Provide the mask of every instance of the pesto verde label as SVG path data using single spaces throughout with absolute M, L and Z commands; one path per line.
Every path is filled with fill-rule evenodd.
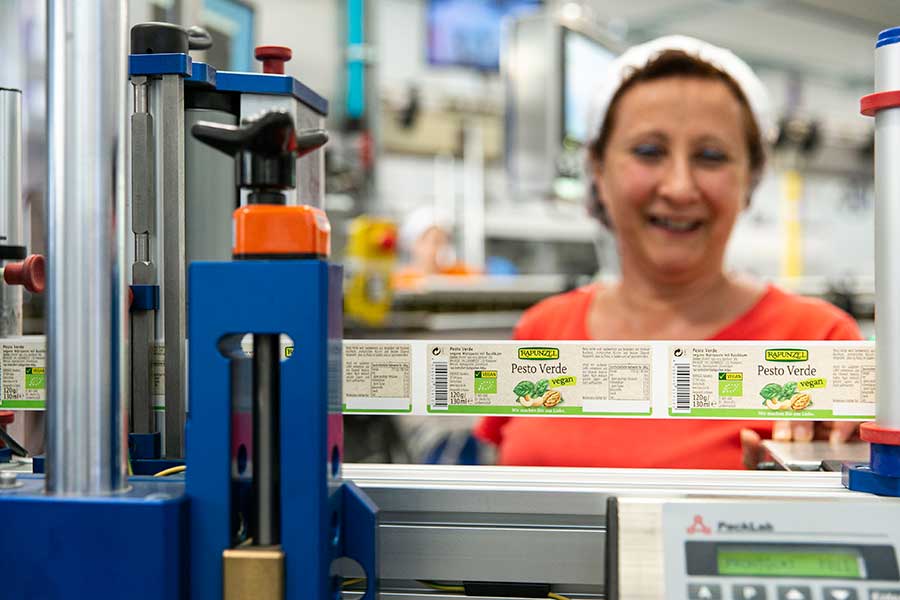
M 670 379 L 671 398 L 669 415 L 679 417 L 841 419 L 872 418 L 875 408 L 875 349 L 873 344 L 861 342 L 819 343 L 812 345 L 797 345 L 724 345 L 718 344 L 688 345 L 670 345 L 669 352 L 671 362 Z
M 433 415 L 485 415 L 734 419 L 872 419 L 875 412 L 875 345 L 869 342 L 600 342 L 430 341 L 426 340 L 388 341 L 344 340 L 343 376 L 344 412 Z
M 427 343 L 427 413 L 519 415 L 650 415 L 652 410 L 652 348 L 646 344 L 598 344 L 556 343 L 543 345 L 489 342 L 485 343 Z
M 45 336 L 20 336 L 0 339 L 0 383 L 2 383 L 2 396 L 0 396 L 0 409 L 33 410 L 45 410 L 46 401 Z

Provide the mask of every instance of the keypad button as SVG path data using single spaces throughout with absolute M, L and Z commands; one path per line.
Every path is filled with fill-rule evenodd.
M 737 584 L 733 586 L 732 593 L 734 600 L 767 600 L 766 588 L 762 585 L 746 584 Z
M 785 586 L 779 586 L 777 589 L 777 596 L 778 600 L 812 600 L 812 595 L 810 587 L 806 586 L 794 586 L 789 585 Z
M 823 590 L 823 594 L 824 600 L 860 600 L 856 590 L 852 588 L 837 586 L 833 587 L 825 587 Z
M 689 600 L 722 600 L 722 595 L 721 586 L 717 584 L 689 584 L 688 589 L 688 596 Z

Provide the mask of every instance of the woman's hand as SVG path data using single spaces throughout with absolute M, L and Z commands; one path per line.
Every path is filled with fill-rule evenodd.
M 774 423 L 773 434 L 773 440 L 780 441 L 799 441 L 828 440 L 833 444 L 850 441 L 858 437 L 859 422 L 824 422 L 802 421 L 778 421 Z
M 773 431 L 773 440 L 806 442 L 814 440 L 827 440 L 833 444 L 851 441 L 858 439 L 859 422 L 833 422 L 789 421 L 775 421 Z M 762 445 L 762 437 L 754 431 L 749 429 L 743 429 L 740 435 L 744 466 L 748 469 L 755 469 L 765 456 L 765 450 Z

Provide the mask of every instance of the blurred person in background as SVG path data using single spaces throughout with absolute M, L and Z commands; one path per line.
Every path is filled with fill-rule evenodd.
M 444 211 L 425 205 L 414 210 L 405 218 L 399 230 L 399 245 L 401 266 L 394 275 L 393 280 L 394 287 L 401 289 L 414 287 L 426 277 L 437 275 L 470 275 L 478 272 L 457 261 L 453 240 L 454 223 L 452 217 Z
M 780 289 L 725 270 L 724 255 L 737 217 L 747 206 L 764 169 L 772 120 L 767 91 L 748 65 L 731 52 L 692 38 L 671 35 L 629 49 L 612 64 L 595 98 L 588 151 L 592 190 L 588 210 L 615 235 L 622 273 L 617 283 L 591 285 L 544 300 L 526 312 L 513 333 L 518 340 L 859 340 L 861 335 L 853 318 L 826 302 L 788 294 Z M 805 441 L 821 435 L 838 442 L 852 436 L 857 425 L 778 421 L 691 421 L 541 417 L 486 417 L 475 427 L 477 436 L 498 446 L 500 463 L 505 465 L 752 469 L 762 458 L 762 438 Z

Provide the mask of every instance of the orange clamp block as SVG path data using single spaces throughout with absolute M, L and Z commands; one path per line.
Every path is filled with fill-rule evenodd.
M 304 205 L 296 206 L 270 205 L 259 204 L 241 207 L 233 213 L 234 223 L 234 240 L 233 255 L 237 258 L 256 258 L 260 259 L 275 258 L 327 258 L 330 254 L 330 225 L 325 212 L 320 209 Z

